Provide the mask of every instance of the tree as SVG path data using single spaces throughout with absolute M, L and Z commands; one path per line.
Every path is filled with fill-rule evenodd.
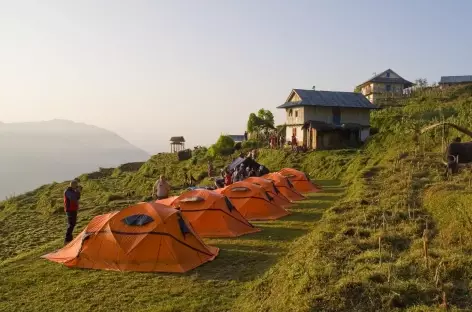
M 247 125 L 247 131 L 253 135 L 257 139 L 262 139 L 267 135 L 269 131 L 275 129 L 274 124 L 274 117 L 271 111 L 262 109 L 257 112 L 257 116 L 255 113 L 251 113 L 248 120 Z
M 427 87 L 428 85 L 427 79 L 425 78 L 419 78 L 415 80 L 415 83 L 417 87 L 422 88 Z
M 265 121 L 267 127 L 272 128 L 274 128 L 274 117 L 271 111 L 269 110 L 260 109 L 257 114 L 257 118 L 258 117 L 264 121 Z
M 211 146 L 208 150 L 207 155 L 213 158 L 220 155 L 230 155 L 234 150 L 234 144 L 235 144 L 234 140 L 230 137 L 226 135 L 220 135 L 220 136 L 216 143 Z
M 257 117 L 255 113 L 251 113 L 249 116 L 249 118 L 247 124 L 247 132 L 252 133 L 258 131 L 259 118 Z

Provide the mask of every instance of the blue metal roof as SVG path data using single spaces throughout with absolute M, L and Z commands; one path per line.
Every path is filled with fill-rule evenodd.
M 312 106 L 335 107 L 353 108 L 372 109 L 377 109 L 365 96 L 360 93 L 350 92 L 328 91 L 307 90 L 299 89 L 292 89 L 300 97 L 301 101 L 293 102 L 287 102 L 276 108 L 286 108 L 298 106 Z
M 468 82 L 472 83 L 472 76 L 470 75 L 466 75 L 464 76 L 441 76 L 440 82 L 439 82 L 440 84 L 445 83 L 468 83 Z
M 397 73 L 390 69 L 388 69 L 376 75 L 368 80 L 357 86 L 358 87 L 360 87 L 368 83 L 374 82 L 375 83 L 400 83 L 404 85 L 404 88 L 412 87 L 415 84 L 403 78 L 397 74 Z M 392 73 L 398 76 L 399 78 L 382 77 L 383 74 L 388 73 L 386 72 Z
M 241 142 L 245 140 L 245 136 L 243 135 L 227 135 L 230 137 L 236 142 Z

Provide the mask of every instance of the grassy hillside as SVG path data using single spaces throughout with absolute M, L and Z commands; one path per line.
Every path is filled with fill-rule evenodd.
M 472 271 L 472 240 L 470 236 L 472 212 L 472 179 L 467 169 L 449 180 L 444 179 L 441 162 L 441 149 L 443 136 L 449 140 L 458 134 L 451 130 L 443 134 L 441 129 L 418 136 L 417 130 L 423 126 L 442 119 L 468 127 L 472 125 L 472 90 L 469 86 L 441 92 L 415 95 L 404 107 L 388 108 L 373 113 L 373 125 L 378 131 L 361 150 L 326 151 L 295 155 L 284 151 L 261 150 L 258 161 L 275 170 L 286 167 L 299 167 L 327 186 L 323 192 L 296 206 L 291 216 L 274 222 L 257 223 L 264 231 L 236 239 L 212 239 L 207 241 L 222 248 L 220 256 L 214 261 L 184 275 L 124 273 L 67 269 L 38 257 L 60 246 L 65 224 L 60 199 L 66 184 L 50 184 L 31 192 L 0 203 L 0 275 L 6 280 L 0 284 L 0 310 L 72 310 L 183 311 L 387 311 L 391 310 L 432 311 L 446 304 L 453 309 L 466 311 L 472 304 L 469 288 Z M 180 163 L 174 155 L 160 154 L 143 164 L 133 164 L 80 176 L 85 188 L 78 231 L 96 214 L 124 207 L 131 203 L 148 198 L 153 183 L 159 174 L 167 174 L 177 193 L 182 184 L 185 167 L 205 184 L 206 165 L 202 155 Z M 228 158 L 217 160 L 217 167 L 229 162 Z M 70 302 L 70 308 L 63 308 L 64 302 Z

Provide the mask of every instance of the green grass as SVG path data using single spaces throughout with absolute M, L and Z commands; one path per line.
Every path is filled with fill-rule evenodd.
M 316 151 L 297 155 L 287 151 L 261 150 L 258 161 L 274 171 L 284 167 L 300 168 L 326 186 L 323 192 L 293 208 L 293 214 L 281 220 L 257 224 L 263 232 L 234 239 L 207 240 L 222 249 L 216 260 L 184 275 L 124 273 L 67 269 L 38 257 L 60 246 L 65 224 L 61 201 L 64 182 L 46 185 L 26 194 L 0 202 L 0 310 L 34 310 L 63 311 L 65 301 L 71 306 L 65 310 L 194 311 L 433 311 L 442 309 L 444 296 L 451 311 L 469 311 L 472 304 L 472 295 L 469 290 L 472 279 L 472 238 L 472 181 L 469 167 L 450 179 L 444 179 L 441 162 L 443 133 L 440 129 L 421 135 L 417 131 L 424 126 L 442 120 L 468 127 L 472 126 L 472 87 L 460 87 L 429 94 L 419 93 L 409 99 L 406 106 L 383 109 L 372 113 L 372 125 L 378 130 L 360 150 Z M 80 176 L 84 189 L 78 231 L 95 215 L 121 208 L 149 197 L 152 184 L 160 174 L 168 175 L 175 194 L 181 191 L 185 169 L 189 170 L 200 183 L 212 183 L 206 176 L 206 162 L 202 152 L 188 161 L 179 162 L 174 154 L 155 155 L 144 164 L 126 165 Z M 215 159 L 215 167 L 220 168 L 232 160 L 231 156 Z M 464 136 L 453 130 L 444 132 L 444 137 L 449 143 L 454 136 Z M 428 255 L 424 253 L 424 233 L 427 237 Z
M 26 214 L 32 224 L 44 223 L 41 229 L 33 227 L 26 232 L 8 236 L 2 242 L 2 252 L 16 255 L 0 264 L 0 275 L 2 279 L 0 286 L 0 311 L 12 311 L 16 310 L 33 311 L 61 311 L 65 310 L 84 311 L 221 311 L 230 310 L 238 296 L 255 280 L 266 272 L 292 249 L 292 244 L 317 226 L 322 215 L 341 194 L 342 189 L 335 184 L 326 188 L 328 192 L 316 194 L 293 207 L 291 215 L 279 220 L 268 222 L 255 222 L 255 225 L 261 228 L 261 232 L 232 239 L 209 239 L 205 242 L 221 248 L 220 255 L 213 261 L 185 274 L 127 273 L 72 269 L 38 258 L 43 254 L 60 247 L 65 223 L 64 217 L 60 214 L 42 220 L 40 215 L 34 218 L 30 214 Z M 79 230 L 93 214 L 93 210 L 81 212 L 80 216 L 82 220 Z

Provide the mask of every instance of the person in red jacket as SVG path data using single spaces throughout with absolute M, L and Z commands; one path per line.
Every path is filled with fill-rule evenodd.
M 70 184 L 70 186 L 65 190 L 64 195 L 64 208 L 67 218 L 67 227 L 66 234 L 64 242 L 66 244 L 73 240 L 73 231 L 77 221 L 77 212 L 79 208 L 79 201 L 81 194 L 81 187 L 77 180 L 73 180 Z
M 231 185 L 232 183 L 232 175 L 230 171 L 226 169 L 225 176 L 224 180 L 225 186 Z

